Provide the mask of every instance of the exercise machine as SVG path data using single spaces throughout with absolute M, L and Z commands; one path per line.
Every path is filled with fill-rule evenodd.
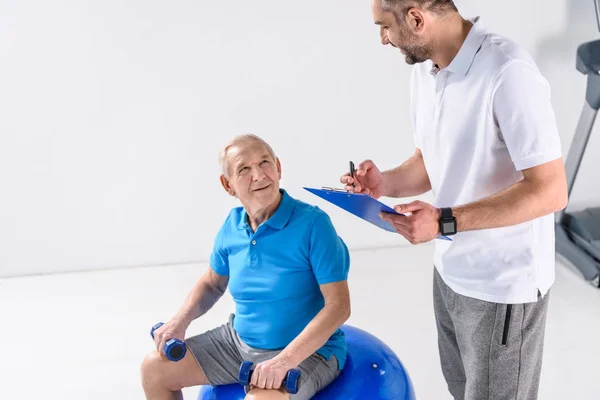
M 556 240 L 556 251 L 574 265 L 583 275 L 584 279 L 600 289 L 600 207 L 595 207 L 576 212 L 567 213 L 564 209 L 556 214 L 555 232 Z M 579 45 L 577 51 L 576 69 L 587 77 L 586 97 L 576 130 L 565 164 L 569 197 L 571 193 L 596 117 L 600 104 L 600 39 Z M 600 0 L 594 0 L 596 11 L 597 22 L 600 30 Z

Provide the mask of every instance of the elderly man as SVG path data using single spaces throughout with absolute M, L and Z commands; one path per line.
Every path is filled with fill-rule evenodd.
M 309 399 L 335 379 L 343 368 L 346 356 L 345 337 L 340 327 L 350 316 L 350 303 L 347 283 L 349 256 L 346 245 L 338 236 L 327 214 L 317 208 L 292 198 L 285 190 L 280 189 L 281 165 L 270 146 L 254 134 L 235 137 L 223 150 L 220 159 L 223 170 L 220 180 L 227 193 L 238 198 L 243 206 L 232 209 L 216 236 L 208 270 L 195 285 L 184 303 L 172 319 L 154 332 L 157 349 L 145 357 L 141 369 L 143 387 L 148 400 L 182 399 L 181 388 L 198 385 L 222 385 L 236 383 L 240 364 L 246 360 L 256 364 L 245 399 Z M 208 312 L 229 286 L 237 310 L 223 326 L 184 340 L 189 351 L 180 362 L 167 361 L 162 350 L 165 342 L 171 338 L 183 339 L 190 322 Z M 281 385 L 288 371 L 295 368 L 301 371 L 298 394 L 289 395 Z

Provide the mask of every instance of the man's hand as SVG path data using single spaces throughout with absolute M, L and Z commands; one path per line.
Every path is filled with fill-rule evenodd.
M 396 231 L 408 240 L 412 244 L 416 244 L 428 242 L 434 239 L 440 234 L 439 223 L 439 219 L 441 216 L 441 210 L 427 203 L 420 201 L 416 201 L 406 204 L 396 205 L 393 210 L 406 215 L 397 215 L 390 213 L 380 213 L 380 217 L 384 220 L 389 222 L 395 227 Z
M 370 159 L 365 161 L 361 162 L 356 170 L 353 179 L 348 172 L 340 178 L 340 182 L 344 184 L 347 191 L 366 194 L 375 198 L 378 198 L 384 195 L 384 177 L 382 173 Z
M 298 367 L 289 364 L 283 357 L 278 356 L 258 364 L 256 366 L 252 374 L 250 385 L 258 388 L 267 389 L 279 389 L 289 370 Z
M 169 340 L 173 338 L 181 340 L 184 340 L 186 330 L 189 325 L 189 323 L 181 319 L 174 317 L 169 321 L 164 324 L 159 328 L 155 330 L 154 335 L 154 340 L 157 347 L 157 350 L 162 357 L 166 360 L 166 354 L 164 353 L 164 349 L 165 343 Z

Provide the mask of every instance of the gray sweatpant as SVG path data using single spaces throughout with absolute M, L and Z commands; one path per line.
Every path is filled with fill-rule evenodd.
M 548 294 L 534 303 L 506 305 L 488 302 L 460 295 L 448 288 L 435 268 L 434 275 L 434 307 L 438 333 L 438 343 L 442 369 L 449 390 L 455 400 L 525 400 L 537 399 L 542 360 L 544 338 L 548 301 Z

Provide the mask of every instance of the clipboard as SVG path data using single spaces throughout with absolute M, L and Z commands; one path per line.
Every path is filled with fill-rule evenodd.
M 385 204 L 370 196 L 365 194 L 349 192 L 343 189 L 324 187 L 320 189 L 304 187 L 304 189 L 362 219 L 388 232 L 397 233 L 393 225 L 386 221 L 382 220 L 379 216 L 379 212 L 384 212 L 402 215 L 398 213 L 392 208 Z M 444 240 L 453 241 L 450 238 L 441 235 L 436 238 Z

